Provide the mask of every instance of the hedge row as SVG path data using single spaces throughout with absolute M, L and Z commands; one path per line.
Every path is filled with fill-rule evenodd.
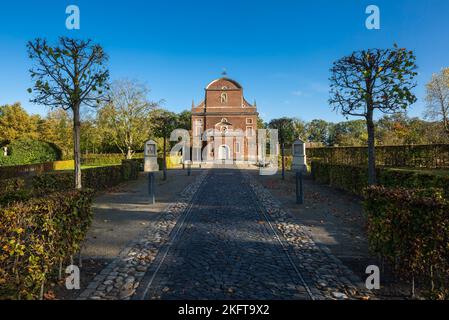
M 27 165 L 9 166 L 0 167 L 0 179 L 7 179 L 16 177 L 21 176 L 33 174 L 41 174 L 46 172 L 62 170 L 74 170 L 74 160 L 68 160 L 66 161 L 58 161 Z
M 178 156 L 172 157 L 168 155 L 167 155 L 166 159 L 167 163 L 167 169 L 171 169 L 178 168 L 182 165 L 182 156 Z M 163 159 L 164 158 L 160 157 L 156 160 L 158 161 L 159 169 L 159 170 L 163 170 Z
M 1 180 L 0 185 L 0 204 L 22 199 L 30 194 L 35 195 L 47 194 L 53 192 L 72 190 L 74 186 L 74 172 L 54 172 L 36 175 L 28 179 L 20 178 L 22 177 Z M 107 189 L 125 181 L 137 179 L 139 174 L 143 167 L 142 160 L 124 160 L 122 165 L 116 166 L 89 168 L 82 170 L 82 182 L 84 188 L 90 188 L 96 191 L 101 191 Z
M 137 179 L 141 168 L 140 162 L 133 160 L 124 160 L 122 165 L 90 168 L 82 170 L 82 184 L 84 188 L 90 188 L 96 191 L 102 191 L 115 186 L 122 182 Z M 74 172 L 56 172 L 36 176 L 32 178 L 32 187 L 38 194 L 43 194 L 56 191 L 69 190 L 73 188 L 74 184 Z
M 365 190 L 364 208 L 368 219 L 368 236 L 371 250 L 391 263 L 400 276 L 410 279 L 416 279 L 428 289 L 432 298 L 443 299 L 449 298 L 449 201 L 433 190 L 421 190 L 389 189 L 382 187 L 371 187 Z
M 126 157 L 122 154 L 90 154 L 86 155 L 82 155 L 81 159 L 81 163 L 86 166 L 91 166 L 114 165 L 120 165 L 125 158 Z M 139 159 L 139 158 L 143 158 L 143 153 L 139 153 L 134 155 L 134 158 Z
M 337 164 L 329 164 L 318 161 L 313 161 L 311 165 L 312 171 L 312 177 L 318 182 L 330 185 L 357 195 L 362 195 L 364 188 L 368 186 L 368 171 L 366 167 L 362 166 L 356 166 Z M 440 176 L 431 174 L 421 173 L 414 171 L 406 171 L 377 167 L 377 174 L 378 184 L 387 187 L 397 188 L 398 187 L 414 189 L 418 189 L 437 188 L 443 190 L 444 194 L 449 198 L 449 176 Z
M 410 145 L 388 146 L 376 146 L 376 164 L 380 166 L 394 167 L 429 168 L 449 168 L 449 144 L 434 144 L 430 145 Z M 358 165 L 363 165 L 367 166 L 368 162 L 368 152 L 367 147 L 325 147 L 321 148 L 311 148 L 307 149 L 307 155 L 309 159 L 335 164 Z
M 5 166 L 25 165 L 49 162 L 60 160 L 62 157 L 62 152 L 57 146 L 51 143 L 41 141 L 25 139 L 21 139 L 12 142 L 8 147 L 8 156 L 4 156 L 3 153 L 0 153 L 0 165 Z
M 0 206 L 0 299 L 35 299 L 42 295 L 44 285 L 54 274 L 57 267 L 78 251 L 92 220 L 91 204 L 94 191 L 89 190 L 58 193 L 29 199 L 25 201 L 15 202 Z
M 293 158 L 292 156 L 286 156 L 284 157 L 285 169 L 287 170 L 291 170 Z M 282 158 L 280 155 L 278 158 L 278 167 L 280 171 L 282 168 Z

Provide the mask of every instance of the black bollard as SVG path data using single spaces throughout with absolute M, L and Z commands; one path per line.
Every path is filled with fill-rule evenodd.
M 296 203 L 299 204 L 304 204 L 304 199 L 303 180 L 302 171 L 297 171 L 296 174 Z
M 154 172 L 150 172 L 148 175 L 149 178 L 148 183 L 148 187 L 150 200 L 150 204 L 154 205 L 155 203 L 155 176 Z
M 188 176 L 191 176 L 191 164 L 188 164 L 187 170 L 188 174 Z

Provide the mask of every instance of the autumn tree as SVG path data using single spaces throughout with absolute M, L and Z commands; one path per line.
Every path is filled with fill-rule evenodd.
M 447 135 L 449 136 L 449 68 L 445 68 L 439 73 L 433 75 L 431 81 L 426 85 L 427 93 L 426 99 L 427 103 L 427 107 L 425 116 L 429 119 L 441 121 L 444 129 Z
M 30 115 L 23 109 L 19 103 L 16 103 L 12 105 L 6 105 L 0 106 L 0 142 L 9 143 L 15 140 L 20 139 L 38 139 L 38 133 L 37 128 L 40 117 Z
M 81 133 L 80 142 L 81 152 L 85 154 L 90 154 L 103 153 L 108 145 L 110 145 L 108 140 L 104 133 L 99 126 L 95 118 L 91 116 L 85 116 L 81 124 Z
M 374 115 L 376 110 L 385 113 L 394 113 L 405 110 L 417 100 L 415 96 L 411 91 L 417 85 L 415 81 L 417 67 L 415 63 L 416 59 L 413 52 L 395 45 L 393 49 L 371 49 L 355 52 L 333 63 L 330 80 L 331 85 L 329 102 L 332 107 L 346 116 L 357 116 L 365 118 L 368 136 L 368 181 L 370 185 L 376 184 L 375 153 L 375 130 Z
M 41 105 L 73 111 L 73 130 L 75 173 L 75 189 L 82 189 L 81 174 L 80 131 L 81 124 L 80 111 L 81 106 L 95 107 L 107 99 L 106 91 L 109 72 L 105 66 L 108 59 L 101 45 L 93 44 L 91 40 L 79 40 L 62 37 L 56 46 L 50 46 L 45 39 L 36 39 L 27 44 L 29 56 L 33 63 L 30 73 L 34 84 L 28 91 L 34 95 L 30 102 Z
M 297 138 L 295 135 L 297 127 L 296 128 L 294 119 L 285 117 L 283 118 L 275 119 L 271 120 L 268 126 L 271 130 L 272 129 L 278 130 L 278 134 L 281 151 L 282 180 L 285 180 L 285 145 L 289 143 L 293 143 L 293 141 Z
M 367 135 L 366 124 L 364 120 L 355 120 L 349 121 L 341 122 L 334 124 L 330 127 L 328 140 L 330 145 L 335 146 L 366 146 L 368 138 Z
M 172 131 L 178 128 L 178 117 L 175 113 L 167 111 L 168 110 L 159 109 L 154 111 L 153 111 L 150 117 L 151 126 L 152 134 L 156 137 L 163 139 L 163 150 L 162 148 L 163 156 L 163 177 L 164 181 L 167 180 L 167 142 L 171 135 Z
M 73 154 L 73 121 L 71 117 L 68 112 L 62 109 L 58 109 L 51 111 L 47 114 L 46 118 L 40 120 L 38 126 L 38 132 L 40 140 L 50 142 L 55 144 L 62 152 L 63 158 L 66 159 L 72 158 Z
M 149 119 L 151 111 L 156 109 L 161 102 L 153 102 L 148 100 L 149 89 L 144 85 L 135 81 L 123 79 L 114 82 L 111 86 L 109 95 L 111 99 L 100 110 L 98 116 L 98 122 L 101 129 L 106 135 L 120 150 L 128 160 L 132 158 L 136 150 L 140 150 L 150 135 L 150 123 Z

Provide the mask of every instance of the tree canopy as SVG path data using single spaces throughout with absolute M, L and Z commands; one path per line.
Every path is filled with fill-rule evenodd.
M 150 119 L 151 111 L 155 110 L 161 103 L 148 100 L 149 89 L 144 85 L 135 81 L 125 79 L 115 81 L 111 86 L 109 93 L 110 100 L 101 107 L 98 114 L 98 121 L 106 137 L 119 148 L 122 153 L 129 159 L 131 159 L 136 150 L 140 150 L 144 144 L 149 139 L 151 128 Z
M 49 45 L 45 39 L 36 39 L 27 43 L 29 58 L 33 61 L 33 66 L 29 71 L 34 84 L 28 91 L 33 94 L 31 102 L 40 105 L 61 108 L 65 110 L 71 110 L 73 115 L 73 127 L 75 171 L 75 188 L 80 190 L 82 186 L 81 173 L 80 128 L 81 124 L 80 111 L 81 106 L 97 107 L 102 101 L 108 100 L 106 90 L 108 86 L 109 72 L 105 65 L 108 58 L 102 47 L 97 44 L 92 44 L 92 40 L 78 40 L 65 37 L 61 37 L 56 47 Z
M 370 49 L 355 52 L 336 61 L 331 69 L 330 86 L 330 96 L 329 103 L 335 110 L 339 111 L 345 116 L 355 116 L 364 117 L 366 121 L 368 144 L 368 170 L 369 184 L 376 184 L 375 158 L 375 131 L 374 114 L 377 109 L 383 113 L 392 114 L 406 110 L 408 106 L 414 103 L 417 99 L 412 90 L 417 84 L 414 79 L 417 74 L 416 58 L 413 52 L 395 45 L 393 49 Z

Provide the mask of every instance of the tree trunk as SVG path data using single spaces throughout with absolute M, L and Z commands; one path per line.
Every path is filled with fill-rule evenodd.
M 449 137 L 449 120 L 447 116 L 445 114 L 443 117 L 443 125 L 446 133 Z
M 82 188 L 81 171 L 81 164 L 80 141 L 80 129 L 81 125 L 80 120 L 80 106 L 79 104 L 74 106 L 73 111 L 74 119 L 74 150 L 75 172 L 75 189 L 79 189 L 78 190 Z
M 163 180 L 166 181 L 167 179 L 167 166 L 166 151 L 166 147 L 167 141 L 165 137 L 164 136 L 163 149 Z
M 128 148 L 126 158 L 127 159 L 129 160 L 132 159 L 132 150 L 129 146 Z
M 285 146 L 284 142 L 281 142 L 281 154 L 282 170 L 282 180 L 285 180 Z
M 368 183 L 371 187 L 371 185 L 375 185 L 377 181 L 376 174 L 375 150 L 375 128 L 373 118 L 373 111 L 369 112 L 368 111 L 367 120 L 368 142 Z

